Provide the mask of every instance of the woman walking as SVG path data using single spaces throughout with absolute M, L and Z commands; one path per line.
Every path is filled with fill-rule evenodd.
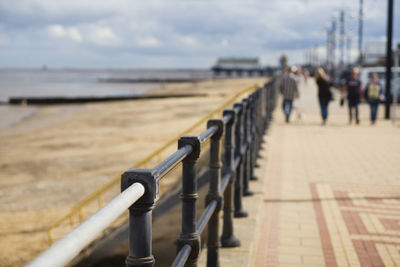
M 379 102 L 384 100 L 383 90 L 382 87 L 378 81 L 378 76 L 375 72 L 371 74 L 370 82 L 366 85 L 365 90 L 365 97 L 368 102 L 370 106 L 371 114 L 370 118 L 372 126 L 373 124 L 374 126 L 376 119 Z
M 316 81 L 318 88 L 318 97 L 321 110 L 322 122 L 322 126 L 326 125 L 328 114 L 328 105 L 330 101 L 332 98 L 332 93 L 330 89 L 332 85 L 332 83 L 327 75 L 324 70 L 320 67 L 316 69 Z

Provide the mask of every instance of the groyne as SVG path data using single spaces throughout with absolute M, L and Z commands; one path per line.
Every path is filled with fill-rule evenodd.
M 8 104 L 15 105 L 41 105 L 64 104 L 90 103 L 97 102 L 122 101 L 133 100 L 142 100 L 172 98 L 197 97 L 204 97 L 208 94 L 158 94 L 156 95 L 138 95 L 116 96 L 104 96 L 96 97 L 98 96 L 76 97 L 13 97 L 9 99 Z

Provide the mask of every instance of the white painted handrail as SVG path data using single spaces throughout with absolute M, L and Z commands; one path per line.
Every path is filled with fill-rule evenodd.
M 135 183 L 121 193 L 96 213 L 90 217 L 66 236 L 55 243 L 25 267 L 47 267 L 63 266 L 73 259 L 76 255 L 92 241 L 105 229 L 115 220 L 144 194 L 145 190 L 144 186 L 139 183 Z

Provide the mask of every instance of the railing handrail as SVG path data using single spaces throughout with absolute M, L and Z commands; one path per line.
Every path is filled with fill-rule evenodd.
M 240 94 L 236 95 L 218 109 L 210 113 L 209 117 L 203 118 L 199 123 L 208 118 L 207 128 L 197 136 L 181 136 L 178 141 L 178 149 L 163 161 L 151 169 L 142 169 L 136 168 L 127 170 L 121 177 L 121 193 L 101 209 L 27 265 L 28 267 L 49 266 L 62 266 L 68 263 L 84 248 L 89 245 L 92 241 L 127 209 L 129 209 L 129 255 L 126 262 L 129 267 L 136 266 L 152 266 L 154 262 L 151 245 L 152 241 L 152 211 L 159 197 L 160 180 L 173 168 L 182 162 L 182 231 L 177 243 L 177 257 L 172 266 L 182 266 L 187 262 L 188 266 L 195 266 L 201 249 L 200 235 L 208 224 L 207 258 L 208 266 L 218 266 L 219 228 L 219 214 L 223 209 L 223 230 L 221 241 L 222 247 L 233 247 L 240 246 L 240 241 L 233 235 L 233 212 L 238 217 L 244 217 L 248 214 L 241 209 L 241 195 L 250 195 L 248 184 L 249 180 L 255 179 L 253 173 L 256 163 L 257 154 L 260 148 L 263 134 L 268 127 L 274 105 L 274 91 L 271 86 L 257 89 L 245 99 L 234 105 L 232 109 L 224 109 L 222 119 L 210 119 L 214 114 L 233 102 Z M 206 207 L 198 221 L 196 221 L 197 178 L 196 164 L 201 154 L 202 147 L 210 141 L 209 155 L 209 191 L 206 198 Z M 224 154 L 220 153 L 222 144 L 224 144 Z M 199 127 L 197 123 L 190 128 Z
M 174 153 L 162 162 L 157 165 L 157 166 L 153 168 L 158 172 L 160 176 L 164 176 L 166 174 L 178 164 L 182 161 L 185 156 L 191 152 L 192 148 L 192 147 L 188 145 L 179 149 Z
M 101 209 L 81 224 L 67 235 L 55 243 L 25 267 L 46 267 L 63 266 L 72 260 L 78 253 L 95 239 L 98 234 L 104 230 L 144 194 L 145 190 L 144 186 L 139 183 L 135 183 L 122 192 Z
M 145 166 L 147 162 L 154 158 L 158 156 L 169 147 L 175 143 L 180 137 L 188 134 L 205 122 L 209 119 L 218 114 L 225 108 L 232 103 L 238 98 L 244 94 L 255 89 L 260 86 L 256 84 L 239 92 L 233 96 L 223 104 L 195 123 L 190 127 L 184 131 L 150 154 L 130 168 L 141 168 Z M 80 213 L 81 209 L 93 201 L 100 198 L 103 194 L 119 183 L 122 172 L 118 175 L 109 182 L 91 194 L 83 200 L 73 206 L 69 212 L 47 228 L 47 231 L 50 244 L 53 243 L 52 230 L 56 228 L 66 221 L 70 221 L 73 216 Z

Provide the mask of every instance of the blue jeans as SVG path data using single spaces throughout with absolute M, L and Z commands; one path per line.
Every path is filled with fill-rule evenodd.
M 373 124 L 376 120 L 378 108 L 379 102 L 377 101 L 372 101 L 368 104 L 370 104 L 371 114 L 371 121 Z
M 284 99 L 282 103 L 282 108 L 285 115 L 287 119 L 289 118 L 293 107 L 293 100 L 291 99 Z
M 327 119 L 328 115 L 328 108 L 329 100 L 324 99 L 320 98 L 319 97 L 319 102 L 321 110 L 321 115 L 323 120 L 325 121 Z
M 349 121 L 351 122 L 353 118 L 353 108 L 355 113 L 356 122 L 359 122 L 359 114 L 358 103 L 349 103 L 348 108 L 349 106 Z

